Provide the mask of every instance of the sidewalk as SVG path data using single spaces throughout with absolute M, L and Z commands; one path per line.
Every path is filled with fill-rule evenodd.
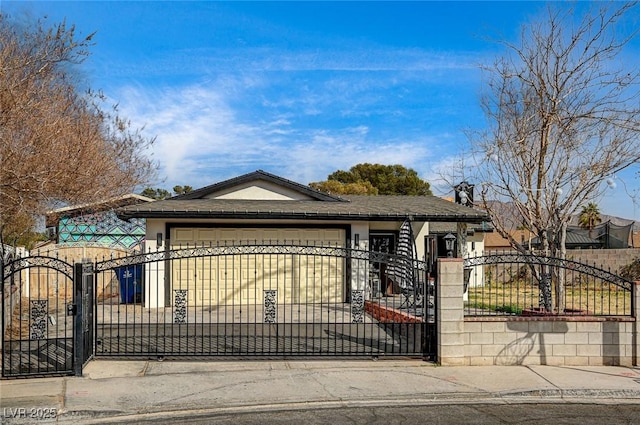
M 206 414 L 285 409 L 301 409 L 364 405 L 545 402 L 640 403 L 640 369 L 620 367 L 489 366 L 485 367 L 442 367 L 416 360 L 395 360 L 373 361 L 358 360 L 306 361 L 222 361 L 200 362 L 115 361 L 95 360 L 87 365 L 83 378 L 69 377 L 0 381 L 0 411 L 3 423 L 11 424 L 40 423 L 130 423 L 134 421 L 150 421 L 156 418 L 187 418 L 197 414 Z

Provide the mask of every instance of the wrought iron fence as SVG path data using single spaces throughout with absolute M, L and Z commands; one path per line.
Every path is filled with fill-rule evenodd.
M 631 316 L 633 311 L 632 298 L 632 283 L 604 268 L 569 260 L 528 254 L 510 253 L 504 253 L 472 257 L 464 260 L 465 270 L 465 316 L 544 316 L 548 315 L 621 316 Z
M 2 314 L 2 377 L 19 377 L 68 374 L 73 374 L 74 336 L 74 318 L 67 314 L 67 306 L 73 303 L 73 266 L 63 258 L 38 256 L 33 256 L 15 259 L 3 264 L 0 258 L 0 273 L 3 297 Z
M 411 284 L 396 286 L 392 294 L 383 294 L 386 269 L 399 263 L 406 264 L 405 258 L 398 255 L 350 249 L 342 246 L 293 241 L 278 243 L 270 242 L 232 245 L 174 246 L 168 249 L 125 257 L 101 259 L 95 262 L 96 284 L 96 357 L 164 357 L 269 356 L 433 356 L 435 351 L 433 294 L 426 294 L 426 268 L 416 260 L 406 267 L 415 267 Z

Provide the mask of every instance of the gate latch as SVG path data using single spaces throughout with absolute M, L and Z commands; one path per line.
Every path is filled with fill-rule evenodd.
M 66 315 L 69 316 L 75 316 L 77 313 L 77 307 L 75 304 L 71 304 L 71 303 L 66 305 Z

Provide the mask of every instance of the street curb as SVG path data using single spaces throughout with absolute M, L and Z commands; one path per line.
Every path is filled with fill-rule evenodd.
M 60 412 L 56 423 L 91 424 L 105 424 L 140 423 L 171 419 L 178 421 L 182 419 L 212 418 L 227 415 L 249 413 L 345 408 L 350 407 L 392 407 L 452 404 L 466 405 L 501 404 L 553 403 L 598 404 L 627 404 L 640 402 L 640 391 L 614 390 L 609 391 L 595 390 L 539 390 L 511 393 L 480 393 L 425 394 L 412 398 L 388 398 L 380 399 L 291 402 L 227 406 L 207 408 L 188 408 L 177 410 L 162 410 L 134 413 L 119 411 L 74 411 Z
M 532 390 L 517 392 L 505 392 L 501 393 L 501 397 L 530 397 L 557 398 L 584 398 L 588 400 L 599 399 L 634 399 L 640 401 L 640 390 L 612 390 L 590 389 L 546 389 L 544 390 Z

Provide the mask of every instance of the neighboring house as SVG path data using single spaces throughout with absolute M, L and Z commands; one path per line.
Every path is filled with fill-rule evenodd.
M 567 228 L 565 245 L 567 249 L 573 250 L 582 249 L 624 249 L 633 247 L 633 222 L 623 226 L 613 224 L 610 220 L 596 226 L 592 229 L 586 229 L 576 226 L 570 226 Z M 534 249 L 540 249 L 540 243 L 538 238 L 532 238 L 530 246 Z
M 488 219 L 486 213 L 432 196 L 366 196 L 344 195 L 340 197 L 320 192 L 309 187 L 262 171 L 256 171 L 165 200 L 122 207 L 117 210 L 118 217 L 125 220 L 146 219 L 147 249 L 164 248 L 176 248 L 188 246 L 265 243 L 318 244 L 395 252 L 400 228 L 404 220 L 410 220 L 419 259 L 425 258 L 429 223 L 440 222 L 482 223 Z M 149 306 L 164 306 L 166 294 L 171 292 L 171 281 L 178 282 L 180 270 L 171 270 L 171 279 L 164 280 L 165 286 L 150 285 L 145 296 Z M 216 303 L 210 297 L 221 296 L 195 287 L 192 291 L 196 304 Z M 147 270 L 145 279 L 155 282 L 161 280 L 165 270 Z M 242 275 L 253 275 L 252 270 L 245 269 L 260 265 L 243 265 Z M 339 272 L 339 279 L 349 279 L 345 272 Z M 201 270 L 197 275 L 210 274 L 212 270 Z M 191 267 L 204 267 L 194 263 Z M 259 289 L 252 293 L 262 294 Z M 315 264 L 321 269 L 324 264 Z
M 494 232 L 485 234 L 484 243 L 484 248 L 487 253 L 493 253 L 503 251 L 509 251 L 513 249 L 508 239 L 503 237 L 499 232 L 495 231 Z M 524 230 L 513 230 L 508 233 L 517 241 L 518 241 L 524 246 L 528 246 L 530 241 L 535 237 L 531 232 Z
M 565 247 L 570 250 L 593 249 L 623 249 L 635 247 L 640 247 L 640 232 L 633 231 L 633 222 L 623 226 L 616 225 L 610 222 L 606 222 L 591 230 L 582 228 L 575 226 L 569 226 L 567 230 Z M 488 252 L 507 251 L 512 249 L 508 239 L 504 238 L 497 232 L 485 235 L 485 250 Z M 531 232 L 524 230 L 514 230 L 509 232 L 513 238 L 524 246 L 539 250 L 539 239 Z
M 154 200 L 137 194 L 129 194 L 120 197 L 91 204 L 70 206 L 51 211 L 46 214 L 46 227 L 51 237 L 60 247 L 69 246 L 99 246 L 112 248 L 135 249 L 140 249 L 146 233 L 145 222 L 144 218 L 136 218 L 127 221 L 119 219 L 113 210 L 123 206 L 144 204 Z

